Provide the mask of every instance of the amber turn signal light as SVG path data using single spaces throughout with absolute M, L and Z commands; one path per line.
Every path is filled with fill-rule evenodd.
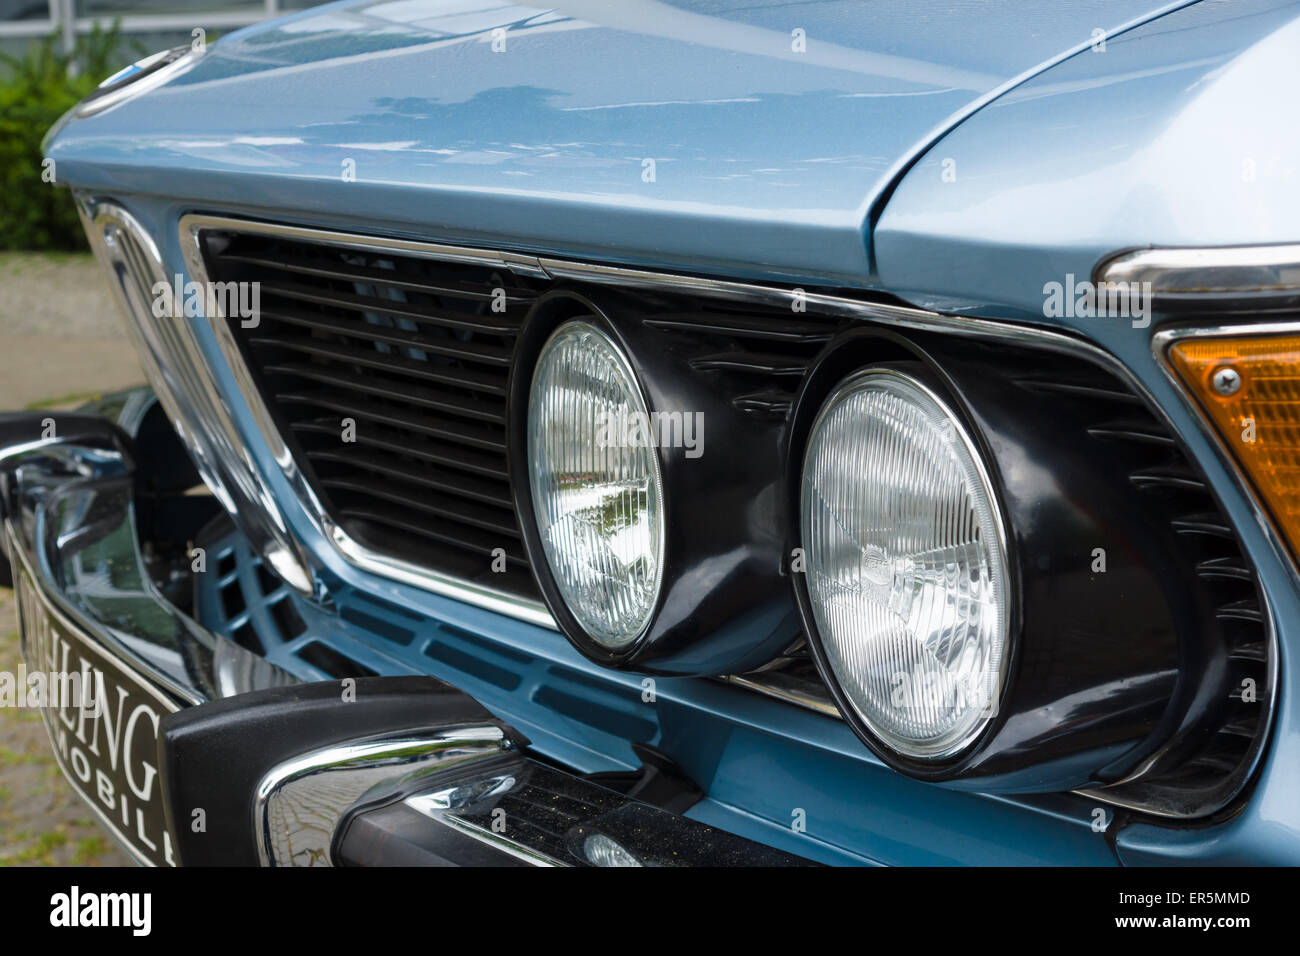
M 1300 559 L 1300 336 L 1285 335 L 1193 339 L 1173 344 L 1169 352 L 1171 363 L 1196 398 L 1248 478 L 1288 542 L 1293 554 Z

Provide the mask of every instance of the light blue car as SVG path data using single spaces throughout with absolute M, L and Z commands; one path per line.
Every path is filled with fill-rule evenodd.
M 29 670 L 81 682 L 44 711 L 59 764 L 100 820 L 142 863 L 269 865 L 1300 864 L 1300 704 L 1287 681 L 1300 636 L 1300 128 L 1284 103 L 1300 85 L 1300 5 L 1279 0 L 724 4 L 702 0 L 574 0 L 546 10 L 487 0 L 343 0 L 154 57 L 114 77 L 52 130 L 44 146 L 58 185 L 70 187 L 152 387 L 71 412 L 0 415 L 0 507 Z

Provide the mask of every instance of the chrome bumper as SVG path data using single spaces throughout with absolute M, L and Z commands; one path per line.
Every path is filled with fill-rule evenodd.
M 207 630 L 169 604 L 150 580 L 136 532 L 134 500 L 135 468 L 131 449 L 132 431 L 155 401 L 149 391 L 142 389 L 118 397 L 115 422 L 94 414 L 49 412 L 0 415 L 0 517 L 4 523 L 3 546 L 15 575 L 23 569 L 48 606 L 69 625 L 96 638 L 119 661 L 182 706 L 292 682 L 294 678 L 222 636 Z
M 19 595 L 24 652 L 32 671 L 57 665 L 83 672 L 119 709 L 103 727 L 121 730 L 125 714 L 142 714 L 113 756 L 65 709 L 44 708 L 43 715 L 64 774 L 97 816 L 141 864 L 258 863 L 265 865 L 779 865 L 806 862 L 637 799 L 635 786 L 624 793 L 547 765 L 526 753 L 527 742 L 457 689 L 431 678 L 375 678 L 308 685 L 198 623 L 169 602 L 150 578 L 135 516 L 137 477 L 131 435 L 155 400 L 142 389 L 118 398 L 114 422 L 92 414 L 54 413 L 0 415 L 0 534 Z

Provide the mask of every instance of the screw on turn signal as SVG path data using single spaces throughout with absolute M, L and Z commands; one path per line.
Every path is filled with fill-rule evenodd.
M 1273 518 L 1296 557 L 1300 559 L 1300 335 L 1275 335 L 1201 338 L 1177 342 L 1169 348 L 1170 363 L 1199 404 Z

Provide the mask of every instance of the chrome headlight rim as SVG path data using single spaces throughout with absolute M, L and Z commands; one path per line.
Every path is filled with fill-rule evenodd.
M 984 745 L 999 733 L 1007 713 L 1007 703 L 1014 695 L 1013 678 L 1022 648 L 1019 638 L 1019 570 L 1011 543 L 1009 516 L 993 455 L 955 383 L 926 353 L 908 339 L 884 330 L 862 330 L 850 333 L 827 349 L 812 369 L 796 401 L 787 469 L 792 524 L 791 549 L 803 547 L 803 476 L 813 433 L 842 392 L 868 374 L 883 372 L 913 381 L 945 411 L 973 462 L 993 513 L 996 559 L 1003 570 L 1003 646 L 998 675 L 997 710 L 944 752 L 917 756 L 894 748 L 879 736 L 841 685 L 822 642 L 805 572 L 789 574 L 807 645 L 818 671 L 841 716 L 863 743 L 887 766 L 918 779 L 936 781 L 955 779 L 978 757 Z
M 538 305 L 560 307 L 562 311 L 552 312 L 545 307 L 526 321 L 517 348 L 514 377 L 509 387 L 511 402 L 509 449 L 511 479 L 524 547 L 540 591 L 559 629 L 584 656 L 605 666 L 621 666 L 636 658 L 653 638 L 668 587 L 670 565 L 668 529 L 671 511 L 666 494 L 664 465 L 654 447 L 648 457 L 654 472 L 657 506 L 660 517 L 655 544 L 661 557 L 656 573 L 654 598 L 642 627 L 633 638 L 614 648 L 594 638 L 576 614 L 572 611 L 552 569 L 539 528 L 530 474 L 532 465 L 528 451 L 529 442 L 531 394 L 540 360 L 553 340 L 564 330 L 580 324 L 596 334 L 614 357 L 621 373 L 632 386 L 632 396 L 640 408 L 648 412 L 653 409 L 644 381 L 632 359 L 632 351 L 616 327 L 593 302 L 567 292 L 546 297 Z

